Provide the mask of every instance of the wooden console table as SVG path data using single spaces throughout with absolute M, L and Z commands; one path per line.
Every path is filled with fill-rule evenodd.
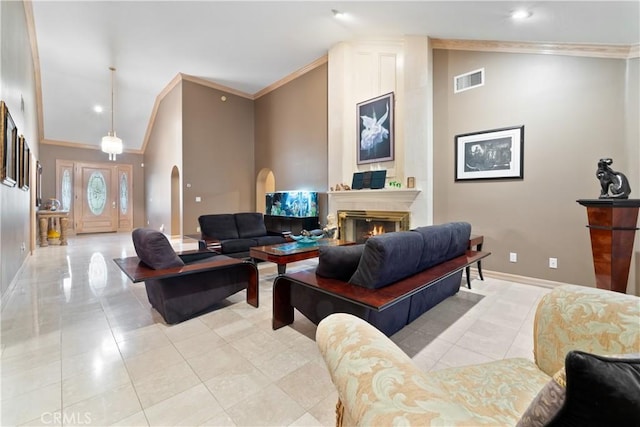
M 587 208 L 592 251 L 597 287 L 603 289 L 612 290 L 617 292 L 626 293 L 629 272 L 633 250 L 635 233 L 638 229 L 637 225 L 638 211 L 640 207 L 640 199 L 582 199 L 576 201 Z
M 468 248 L 466 249 L 474 250 L 474 247 L 476 251 L 480 252 L 482 251 L 484 238 L 483 235 L 471 235 L 469 241 Z M 465 267 L 466 278 L 468 289 L 471 289 L 470 270 L 470 264 Z M 477 263 L 478 272 L 480 280 L 484 281 L 481 265 L 481 260 L 478 260 Z
M 45 247 L 51 244 L 67 245 L 67 235 L 69 211 L 60 211 L 40 210 L 36 212 L 38 218 L 40 247 Z M 53 237 L 49 238 L 49 233 L 55 233 L 56 235 L 59 230 L 59 237 Z

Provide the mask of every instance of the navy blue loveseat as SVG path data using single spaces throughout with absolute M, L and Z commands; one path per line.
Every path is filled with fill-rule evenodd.
M 422 227 L 409 231 L 387 233 L 371 237 L 363 245 L 327 247 L 319 247 L 319 263 L 314 273 L 302 271 L 277 277 L 274 282 L 274 329 L 292 321 L 290 307 L 295 308 L 316 324 L 329 315 L 338 312 L 353 314 L 367 321 L 387 335 L 393 334 L 445 299 L 457 293 L 460 287 L 464 264 L 457 265 L 440 279 L 423 288 L 423 282 L 410 284 L 405 297 L 397 299 L 393 304 L 380 309 L 369 308 L 363 302 L 366 298 L 375 297 L 375 293 L 385 294 L 385 287 L 408 284 L 422 277 L 421 273 L 446 262 L 465 255 L 469 243 L 471 225 L 465 222 L 455 222 L 446 224 Z M 416 292 L 409 287 L 415 285 Z

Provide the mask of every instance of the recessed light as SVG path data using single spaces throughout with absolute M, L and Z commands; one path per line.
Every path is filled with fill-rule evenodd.
M 532 14 L 529 10 L 520 9 L 513 12 L 512 11 L 511 18 L 512 18 L 516 20 L 522 20 L 530 17 Z
M 345 13 L 342 12 L 338 10 L 334 9 L 331 10 L 331 11 L 335 18 L 340 19 L 342 19 L 346 17 Z
M 94 109 L 94 112 L 98 113 L 102 113 L 103 111 L 103 107 L 99 105 L 95 105 L 97 106 L 94 106 L 93 111 Z

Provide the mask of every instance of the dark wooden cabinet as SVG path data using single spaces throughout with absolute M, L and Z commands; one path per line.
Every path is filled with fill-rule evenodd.
M 319 217 L 291 217 L 268 215 L 264 215 L 264 220 L 267 231 L 275 233 L 290 232 L 295 235 L 299 235 L 303 229 L 308 231 L 320 228 L 319 221 Z

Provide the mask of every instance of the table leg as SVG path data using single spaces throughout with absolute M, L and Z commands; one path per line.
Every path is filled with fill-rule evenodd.
M 44 217 L 41 217 L 39 221 L 39 225 L 40 247 L 44 247 L 48 246 L 48 235 L 47 237 L 48 231 L 48 219 Z
M 470 272 L 470 266 L 468 266 L 465 268 L 466 278 L 468 289 L 471 289 Z M 479 265 L 479 262 L 478 263 Z
M 481 261 L 480 259 L 477 263 L 479 276 L 482 281 L 484 281 L 481 265 Z M 482 250 L 483 243 L 479 243 L 477 246 L 477 250 L 479 251 L 483 251 Z
M 60 245 L 67 245 L 66 232 L 67 234 L 68 224 L 68 218 L 64 217 L 63 216 L 60 220 Z
M 277 270 L 279 275 L 282 275 L 286 273 L 286 264 L 277 264 Z
M 291 304 L 291 296 L 290 292 L 291 288 L 291 284 L 288 279 L 278 275 L 274 281 L 273 288 L 273 301 L 272 328 L 275 330 L 292 323 L 294 319 L 294 310 Z

